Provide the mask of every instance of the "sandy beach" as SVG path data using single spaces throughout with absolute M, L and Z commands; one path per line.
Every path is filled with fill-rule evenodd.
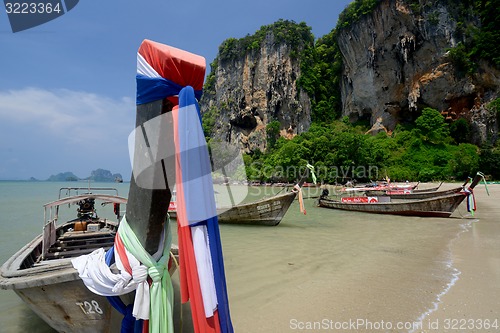
M 313 221 L 301 222 L 314 225 L 307 228 L 320 228 L 323 223 L 335 226 L 315 234 L 313 242 L 303 241 L 289 246 L 287 259 L 283 263 L 278 246 L 285 246 L 279 238 L 295 226 L 292 221 L 301 218 L 292 211 L 285 222 L 277 229 L 269 230 L 269 241 L 276 237 L 276 245 L 268 251 L 267 260 L 259 249 L 244 248 L 245 255 L 237 254 L 238 260 L 244 262 L 235 267 L 233 256 L 237 251 L 230 246 L 227 250 L 227 261 L 231 306 L 236 332 L 436 332 L 500 332 L 500 262 L 499 185 L 489 185 L 490 197 L 482 184 L 475 190 L 478 209 L 473 217 L 467 212 L 464 202 L 450 219 L 408 218 L 341 212 L 326 212 L 314 207 L 309 208 Z M 460 330 L 465 318 L 470 326 Z M 308 239 L 307 230 L 303 230 L 304 238 Z M 457 184 L 444 184 L 445 189 Z M 274 255 L 282 260 L 271 260 Z M 259 266 L 255 258 L 262 260 Z M 322 220 L 326 215 L 330 220 Z

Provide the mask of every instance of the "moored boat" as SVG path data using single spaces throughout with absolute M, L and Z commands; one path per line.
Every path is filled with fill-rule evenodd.
M 292 191 L 281 194 L 249 203 L 237 205 L 226 210 L 220 209 L 218 217 L 220 223 L 231 224 L 248 224 L 274 226 L 279 224 L 297 195 L 297 190 L 292 190 Z
M 241 224 L 256 225 L 275 226 L 279 224 L 298 194 L 298 188 L 294 186 L 293 190 L 280 194 L 248 203 L 244 203 L 229 207 L 223 207 L 217 208 L 218 222 L 224 224 Z M 175 201 L 171 201 L 169 205 L 169 216 L 175 219 L 177 216 Z
M 467 181 L 461 186 L 449 189 L 439 191 L 432 188 L 430 191 L 421 191 L 419 192 L 415 190 L 410 192 L 392 191 L 367 191 L 364 193 L 368 196 L 387 196 L 393 199 L 404 199 L 408 200 L 413 199 L 424 199 L 437 197 L 449 195 L 463 191 L 464 191 Z
M 477 174 L 469 187 L 460 192 L 422 199 L 393 201 L 391 197 L 359 197 L 343 198 L 339 200 L 328 198 L 328 191 L 324 191 L 318 202 L 319 207 L 371 213 L 414 216 L 433 217 L 449 217 L 466 197 L 472 194 L 473 189 L 481 179 L 481 175 Z

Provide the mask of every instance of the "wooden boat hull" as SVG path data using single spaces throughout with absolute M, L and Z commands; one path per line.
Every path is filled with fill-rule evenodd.
M 43 320 L 58 332 L 84 333 L 105 332 L 117 332 L 120 330 L 121 322 L 120 314 L 115 310 L 112 307 L 105 297 L 94 294 L 88 290 L 81 280 L 75 280 L 62 283 L 37 287 L 22 289 L 15 289 L 16 294 Z
M 466 197 L 466 195 L 462 193 L 454 193 L 454 194 L 442 196 L 435 198 L 416 200 L 412 200 L 401 202 L 381 202 L 365 204 L 367 203 L 343 203 L 338 201 L 325 198 L 319 198 L 319 207 L 371 213 L 412 216 L 433 217 L 449 217 Z
M 218 213 L 218 221 L 222 224 L 241 224 L 256 225 L 275 226 L 279 224 L 297 195 L 295 192 L 289 192 L 284 194 L 250 203 L 238 205 L 228 209 L 217 209 Z M 170 218 L 177 218 L 176 210 L 170 210 L 169 213 Z
M 13 290 L 37 315 L 58 332 L 73 333 L 93 333 L 97 332 L 108 333 L 119 332 L 123 315 L 113 308 L 105 297 L 94 294 L 85 286 L 71 262 L 71 258 L 43 261 L 31 268 L 19 269 L 19 263 L 31 254 L 35 248 L 40 247 L 42 236 L 40 235 L 10 258 L 0 269 L 0 289 Z M 134 292 L 121 296 L 125 304 L 133 303 Z M 174 265 L 170 270 L 171 275 L 176 270 Z M 172 252 L 176 253 L 178 248 L 174 247 Z
M 71 258 L 43 261 L 31 268 L 19 269 L 19 263 L 31 254 L 33 250 L 40 246 L 42 239 L 41 234 L 10 258 L 0 269 L 0 289 L 11 289 L 39 316 L 49 325 L 59 332 L 77 333 L 112 332 L 119 331 L 122 315 L 112 308 L 106 298 L 92 293 L 87 288 L 80 279 L 77 272 L 71 264 Z
M 222 212 L 218 217 L 219 223 L 234 224 L 247 224 L 260 225 L 275 226 L 279 224 L 297 195 L 295 192 L 289 192 L 282 195 L 276 196 L 270 199 L 265 199 L 247 204 L 238 205 Z

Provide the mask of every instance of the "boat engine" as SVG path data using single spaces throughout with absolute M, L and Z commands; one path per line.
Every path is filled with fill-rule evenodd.
M 78 213 L 78 217 L 86 217 L 90 218 L 92 216 L 91 215 L 95 213 L 95 209 L 94 204 L 95 206 L 95 200 L 92 198 L 85 198 L 87 199 L 82 200 L 77 203 L 79 207 L 77 211 Z

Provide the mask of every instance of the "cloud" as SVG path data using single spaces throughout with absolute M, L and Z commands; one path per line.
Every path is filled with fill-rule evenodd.
M 114 99 L 92 93 L 63 89 L 49 90 L 29 87 L 19 90 L 0 91 L 0 121 L 4 124 L 10 124 L 14 126 L 34 126 L 50 136 L 63 137 L 74 143 L 81 143 L 91 138 L 98 140 L 110 139 L 114 135 L 127 135 L 134 126 L 135 108 L 134 101 L 130 98 L 126 97 L 119 99 Z
M 106 168 L 114 172 L 129 173 L 130 165 L 128 158 L 127 141 L 128 136 L 135 126 L 135 102 L 132 98 L 126 97 L 115 99 L 93 93 L 63 89 L 49 90 L 31 87 L 17 90 L 0 91 L 0 179 L 25 178 L 33 175 L 43 179 L 52 174 L 69 170 L 85 176 L 89 175 L 91 170 L 98 168 Z

